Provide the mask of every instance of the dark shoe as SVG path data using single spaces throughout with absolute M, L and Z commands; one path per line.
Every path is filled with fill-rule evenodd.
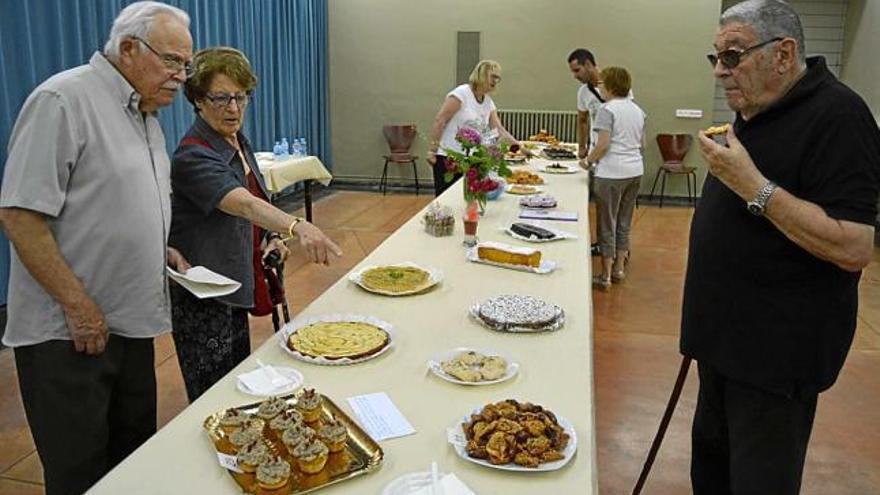
M 600 256 L 601 254 L 600 250 L 599 245 L 598 243 L 593 243 L 590 248 L 591 252 L 591 256 Z

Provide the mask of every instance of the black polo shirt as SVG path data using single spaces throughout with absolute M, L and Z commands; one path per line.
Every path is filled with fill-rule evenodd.
M 681 353 L 712 366 L 728 377 L 788 395 L 809 394 L 829 388 L 836 379 L 851 344 L 856 324 L 859 273 L 850 273 L 816 257 L 786 238 L 768 219 L 749 214 L 743 200 L 710 174 L 692 222 L 682 316 Z M 876 217 L 880 171 L 880 131 L 864 101 L 829 72 L 822 57 L 807 59 L 808 71 L 784 97 L 746 122 L 738 115 L 733 128 L 762 174 L 796 197 L 819 205 L 831 218 L 873 225 Z

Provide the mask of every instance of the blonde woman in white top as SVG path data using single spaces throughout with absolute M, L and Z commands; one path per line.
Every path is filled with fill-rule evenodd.
M 519 144 L 515 138 L 503 127 L 497 114 L 496 107 L 490 95 L 501 80 L 501 65 L 493 60 L 482 60 L 475 67 L 469 77 L 469 83 L 461 85 L 450 91 L 434 119 L 430 133 L 430 143 L 427 160 L 433 168 L 434 174 L 435 195 L 439 196 L 450 185 L 443 179 L 447 169 L 446 149 L 462 151 L 460 144 L 454 139 L 458 129 L 465 126 L 474 128 L 484 135 L 495 130 L 501 139 L 514 144 Z M 461 174 L 457 174 L 450 183 L 459 178 Z
M 596 116 L 594 126 L 597 132 L 597 142 L 587 157 L 588 163 L 597 164 L 593 185 L 593 192 L 596 206 L 599 247 L 602 258 L 602 272 L 593 279 L 593 286 L 601 290 L 609 290 L 613 281 L 617 282 L 625 279 L 625 264 L 629 257 L 630 229 L 635 203 L 644 169 L 643 156 L 645 129 L 645 112 L 628 97 L 631 87 L 631 77 L 626 69 L 619 67 L 609 67 L 601 70 L 599 90 L 606 103 L 601 106 Z

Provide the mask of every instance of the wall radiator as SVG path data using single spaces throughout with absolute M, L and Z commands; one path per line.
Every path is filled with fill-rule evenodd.
M 539 130 L 544 129 L 553 134 L 562 142 L 577 142 L 577 112 L 573 111 L 531 110 L 512 109 L 510 110 L 498 110 L 499 118 L 506 129 L 516 138 L 522 140 L 527 140 L 529 136 L 537 134 Z

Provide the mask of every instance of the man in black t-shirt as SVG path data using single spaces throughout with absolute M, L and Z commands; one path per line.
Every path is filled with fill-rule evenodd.
M 727 10 L 722 16 L 710 61 L 737 118 L 723 146 L 700 132 L 699 147 L 710 170 L 692 223 L 682 317 L 681 352 L 698 362 L 700 386 L 693 427 L 691 477 L 695 494 L 738 493 L 783 495 L 798 493 L 818 393 L 830 387 L 837 377 L 852 341 L 856 322 L 859 275 L 872 256 L 880 170 L 880 131 L 864 101 L 829 72 L 822 57 L 805 59 L 803 30 L 797 15 L 787 3 L 776 0 L 747 0 Z

